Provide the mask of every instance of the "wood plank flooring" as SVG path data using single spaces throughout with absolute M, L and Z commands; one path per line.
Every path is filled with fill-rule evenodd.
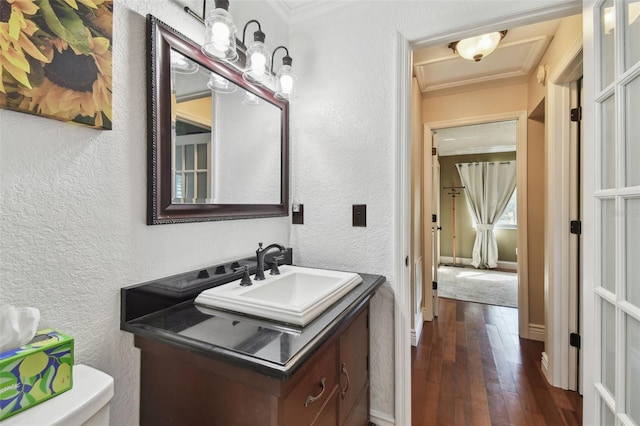
M 519 338 L 517 309 L 445 299 L 440 299 L 440 315 L 434 322 L 425 322 L 421 339 L 417 347 L 412 348 L 412 422 L 413 426 L 428 425 L 582 425 L 582 398 L 578 393 L 554 388 L 548 384 L 541 371 L 540 364 L 543 343 Z

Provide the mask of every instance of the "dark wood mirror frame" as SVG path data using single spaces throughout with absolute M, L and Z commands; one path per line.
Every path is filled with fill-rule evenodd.
M 226 64 L 212 60 L 202 53 L 199 46 L 152 15 L 147 15 L 147 97 L 148 149 L 148 198 L 147 225 L 238 219 L 257 218 L 288 215 L 288 154 L 289 124 L 288 102 L 283 102 L 275 98 L 273 92 L 268 89 L 251 84 L 243 80 L 241 71 Z M 221 75 L 230 81 L 279 108 L 281 112 L 281 166 L 280 204 L 172 204 L 172 168 L 171 83 L 170 52 L 172 48 L 203 66 Z M 245 52 L 239 51 L 241 62 Z

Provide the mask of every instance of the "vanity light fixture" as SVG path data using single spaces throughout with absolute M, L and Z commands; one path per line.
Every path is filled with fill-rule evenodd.
M 196 73 L 199 69 L 199 65 L 196 63 L 188 59 L 183 55 L 177 51 L 172 49 L 170 52 L 170 58 L 171 68 L 176 72 L 182 74 L 192 74 Z
M 254 94 L 248 91 L 245 91 L 245 94 L 243 98 L 242 103 L 243 105 L 252 106 L 256 106 L 260 104 L 260 101 L 258 97 Z
M 265 85 L 269 83 L 270 79 L 269 68 L 270 70 L 270 57 L 264 43 L 266 35 L 262 32 L 260 23 L 254 19 L 247 22 L 244 27 L 243 32 L 242 44 L 246 46 L 245 42 L 245 38 L 247 27 L 252 23 L 257 24 L 258 30 L 254 32 L 253 38 L 253 42 L 247 46 L 246 57 L 247 59 L 246 68 L 243 74 L 243 80 L 250 82 Z
M 507 34 L 507 30 L 495 32 L 478 36 L 464 39 L 449 44 L 448 47 L 465 59 L 478 62 L 483 58 L 487 56 L 495 50 L 500 42 L 505 36 Z
M 237 89 L 236 85 L 223 77 L 213 72 L 211 72 L 207 83 L 207 87 L 214 92 L 224 94 L 234 93 Z
M 289 55 L 288 49 L 284 46 L 278 46 L 274 51 L 272 57 L 273 58 L 279 49 L 284 49 L 286 53 L 282 60 L 282 66 L 276 76 L 276 90 L 275 97 L 278 99 L 287 101 L 295 97 L 295 83 L 297 78 L 292 68 L 292 59 Z M 272 59 L 271 69 L 271 73 L 273 73 L 273 61 Z
M 207 0 L 203 0 L 203 10 L 202 17 L 198 15 L 189 8 L 185 6 L 184 10 L 205 25 L 205 38 L 201 50 L 205 55 L 211 58 L 228 62 L 235 62 L 238 58 L 238 54 L 236 48 L 236 28 L 231 15 L 228 11 L 229 4 L 229 0 L 215 0 L 215 6 L 214 10 L 207 14 L 206 9 Z

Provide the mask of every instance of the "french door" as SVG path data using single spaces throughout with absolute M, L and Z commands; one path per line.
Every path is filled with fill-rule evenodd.
M 584 10 L 585 93 L 591 106 L 585 118 L 585 205 L 585 225 L 590 225 L 586 231 L 584 244 L 585 252 L 584 273 L 585 283 L 585 424 L 620 425 L 640 425 L 640 1 L 626 0 L 587 1 Z

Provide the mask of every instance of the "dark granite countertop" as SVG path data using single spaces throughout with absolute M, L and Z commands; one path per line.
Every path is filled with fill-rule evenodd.
M 142 311 L 143 315 L 135 317 L 126 311 L 128 306 L 131 312 L 132 294 L 136 297 L 134 304 L 145 298 L 142 285 L 122 289 L 122 314 L 121 329 L 142 337 L 174 346 L 270 376 L 282 379 L 288 379 L 316 349 L 368 302 L 380 285 L 384 284 L 385 276 L 360 274 L 363 281 L 305 327 L 284 324 L 195 305 L 192 297 L 149 313 Z M 226 278 L 230 281 L 238 278 L 234 275 Z M 151 298 L 158 291 L 149 293 Z M 130 299 L 127 304 L 127 291 Z

